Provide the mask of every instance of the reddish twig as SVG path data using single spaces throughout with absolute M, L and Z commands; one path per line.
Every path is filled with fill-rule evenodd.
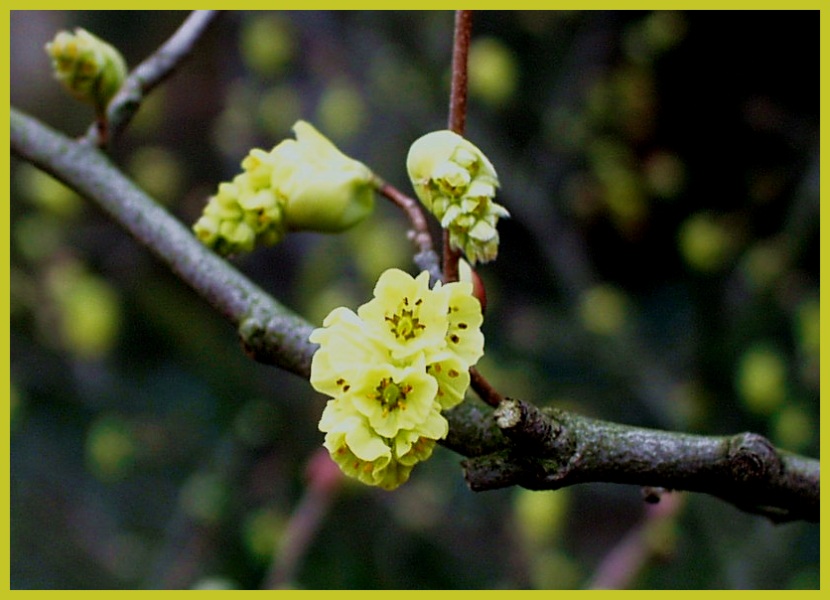
M 472 22 L 472 10 L 456 10 L 455 15 L 455 20 L 453 44 L 452 67 L 448 128 L 459 135 L 463 135 L 465 127 L 466 118 L 468 73 L 467 71 Z M 443 280 L 447 282 L 458 281 L 458 263 L 460 256 L 460 252 L 451 246 L 448 231 L 444 229 L 443 238 Z
M 483 401 L 493 407 L 498 407 L 504 398 L 489 382 L 474 366 L 469 369 L 471 380 L 471 386 Z
M 429 272 L 431 277 L 435 280 L 441 279 L 438 257 L 434 249 L 434 242 L 428 226 L 428 222 L 419 202 L 403 193 L 392 185 L 375 176 L 375 186 L 379 193 L 391 201 L 403 211 L 412 225 L 410 237 L 415 244 L 418 250 L 414 260 L 418 267 Z
M 455 14 L 455 21 L 452 64 L 452 72 L 448 128 L 459 135 L 463 135 L 465 129 L 467 98 L 467 90 L 468 76 L 467 67 L 472 25 L 472 10 L 458 10 Z

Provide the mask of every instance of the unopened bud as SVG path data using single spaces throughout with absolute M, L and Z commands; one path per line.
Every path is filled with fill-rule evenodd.
M 74 34 L 66 31 L 59 32 L 52 41 L 45 45 L 46 52 L 50 56 L 55 77 L 60 81 L 73 96 L 94 106 L 97 113 L 102 113 L 109 102 L 121 86 L 127 74 L 126 64 L 120 53 L 112 46 L 82 28 L 76 28 Z
M 371 171 L 363 164 L 347 156 L 310 124 L 304 121 L 298 121 L 293 128 L 296 134 L 297 140 L 286 139 L 271 151 L 270 156 L 273 167 L 270 184 L 284 200 L 285 222 L 288 229 L 335 233 L 351 228 L 371 214 L 374 207 L 374 190 Z
M 284 140 L 269 152 L 259 149 L 252 149 L 241 164 L 243 171 L 230 182 L 221 183 L 193 228 L 198 238 L 206 245 L 223 254 L 250 252 L 257 246 L 268 246 L 279 243 L 288 231 L 341 232 L 359 223 L 372 212 L 374 205 L 373 175 L 365 165 L 344 155 L 312 126 L 304 121 L 299 121 L 293 126 L 298 138 Z

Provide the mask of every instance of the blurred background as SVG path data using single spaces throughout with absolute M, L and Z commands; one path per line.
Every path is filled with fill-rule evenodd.
M 458 456 L 442 447 L 394 494 L 341 480 L 319 453 L 323 435 L 315 428 L 325 401 L 300 378 L 247 360 L 230 325 L 102 213 L 46 175 L 13 158 L 11 168 L 11 588 L 471 588 L 819 588 L 819 527 L 801 523 L 775 526 L 707 496 L 675 494 L 648 508 L 637 487 L 591 484 L 548 493 L 510 489 L 473 494 L 464 483 Z M 514 216 L 501 224 L 500 259 L 479 269 L 487 288 L 486 355 L 478 367 L 506 395 L 629 424 L 708 434 L 762 433 L 783 449 L 819 457 L 819 12 L 631 12 L 477 12 L 474 17 L 467 136 L 489 155 L 501 177 L 499 200 Z M 409 194 L 405 154 L 416 137 L 446 126 L 453 13 L 419 12 L 227 12 L 213 23 L 192 57 L 148 99 L 113 151 L 114 161 L 182 221 L 192 225 L 220 181 L 232 179 L 250 147 L 272 148 L 300 117 L 310 121 L 351 155 Z M 365 303 L 380 272 L 393 265 L 415 272 L 403 216 L 380 198 L 375 216 L 343 236 L 293 234 L 279 246 L 233 260 L 239 268 L 278 299 L 316 324 L 335 306 Z M 11 12 L 11 103 L 71 136 L 84 134 L 93 112 L 67 96 L 53 78 L 43 46 L 61 29 L 83 27 L 117 46 L 133 68 L 171 35 L 188 14 L 183 12 Z

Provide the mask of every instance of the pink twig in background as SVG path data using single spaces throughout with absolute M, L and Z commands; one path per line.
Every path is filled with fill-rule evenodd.
M 306 490 L 291 516 L 286 527 L 283 537 L 278 540 L 271 566 L 264 585 L 264 589 L 283 589 L 290 586 L 294 583 L 301 560 L 308 550 L 342 484 L 344 477 L 324 448 L 319 448 L 309 459 L 306 470 L 307 482 Z

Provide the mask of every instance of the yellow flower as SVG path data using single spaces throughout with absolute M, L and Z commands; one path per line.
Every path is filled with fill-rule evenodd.
M 375 287 L 373 299 L 354 312 L 344 307 L 334 309 L 308 339 L 321 345 L 312 358 L 310 382 L 315 389 L 331 397 L 321 418 L 318 428 L 326 433 L 325 446 L 344 473 L 368 484 L 392 489 L 407 480 L 414 464 L 430 456 L 436 441 L 448 435 L 448 423 L 440 412 L 461 402 L 470 383 L 469 368 L 483 355 L 482 315 L 478 300 L 472 296 L 472 283 L 458 282 L 429 288 L 429 276 L 426 271 L 414 278 L 399 269 L 389 269 L 381 275 Z
M 434 358 L 432 363 L 427 367 L 427 373 L 434 378 L 438 386 L 436 399 L 442 410 L 450 409 L 463 401 L 465 393 L 470 384 L 469 366 L 460 360 L 450 352 L 446 352 Z
M 365 324 L 355 313 L 344 307 L 338 307 L 327 316 L 323 323 L 323 327 L 314 330 L 308 340 L 321 345 L 312 358 L 310 382 L 315 390 L 333 397 L 348 393 L 362 375 L 362 371 L 368 366 L 378 364 L 385 364 L 389 359 L 388 351 L 373 338 L 367 334 Z
M 324 444 L 333 459 L 345 474 L 369 485 L 378 486 L 387 490 L 393 490 L 407 481 L 415 464 L 430 457 L 436 443 L 434 439 L 424 437 L 416 432 L 402 430 L 392 439 L 375 436 L 365 417 L 355 412 L 339 400 L 331 400 L 327 404 L 319 425 L 320 430 L 326 433 Z M 438 419 L 443 420 L 446 428 L 446 421 L 437 414 Z
M 469 366 L 474 365 L 483 354 L 484 338 L 480 328 L 483 322 L 483 316 L 480 302 L 473 294 L 473 284 L 469 282 L 453 282 L 443 286 L 449 295 L 448 302 L 448 327 L 446 337 L 449 350 Z
M 210 198 L 200 218 L 193 226 L 194 232 L 203 244 L 224 255 L 253 251 L 257 245 L 266 246 L 278 243 L 285 235 L 283 208 L 276 193 L 270 188 L 271 167 L 267 161 L 268 154 L 259 149 L 253 149 L 242 162 L 243 172 L 234 177 L 233 181 L 220 183 L 216 194 Z
M 360 378 L 345 396 L 352 403 L 356 410 L 365 416 L 373 430 L 382 437 L 393 438 L 403 429 L 417 431 L 428 437 L 439 438 L 446 434 L 446 421 L 437 425 L 429 416 L 438 391 L 438 385 L 435 379 L 427 374 L 422 356 L 410 366 L 400 369 L 388 364 L 371 365 L 363 371 Z
M 448 309 L 448 301 L 447 294 L 438 290 L 434 291 L 429 289 L 429 274 L 425 271 L 413 279 L 410 275 L 398 269 L 388 269 L 380 277 L 374 289 L 374 299 L 358 309 L 358 314 L 367 325 L 371 334 L 376 336 L 390 351 L 392 358 L 396 360 L 403 360 L 420 352 L 428 352 L 442 349 L 448 325 L 447 315 Z
M 82 28 L 76 28 L 74 34 L 66 31 L 59 32 L 52 41 L 45 45 L 45 50 L 52 60 L 52 66 L 55 76 L 73 96 L 85 102 L 93 104 L 98 113 L 102 113 L 111 99 L 119 89 L 126 77 L 127 69 L 123 58 L 115 48 Z
M 442 130 L 424 135 L 412 144 L 407 159 L 407 167 L 415 192 L 423 204 L 439 219 L 442 227 L 448 230 L 452 247 L 463 251 L 471 263 L 487 262 L 497 257 L 499 237 L 496 227 L 499 218 L 510 216 L 506 209 L 493 201 L 499 182 L 495 169 L 487 158 L 475 145 L 452 131 Z
M 391 451 L 388 443 L 374 432 L 365 416 L 352 409 L 349 404 L 334 400 L 328 402 L 319 423 L 320 430 L 335 435 L 342 434 L 342 438 L 337 441 L 337 446 L 347 446 L 353 455 L 363 461 L 374 462 L 385 458 L 387 464 L 391 457 Z

